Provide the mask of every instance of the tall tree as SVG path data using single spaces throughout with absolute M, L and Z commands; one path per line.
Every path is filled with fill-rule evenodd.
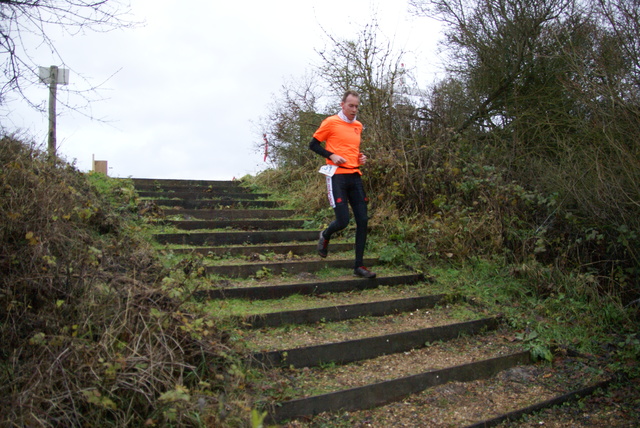
M 639 275 L 640 197 L 640 154 L 636 138 L 640 130 L 640 49 L 640 15 L 637 0 L 411 0 L 416 14 L 436 17 L 446 24 L 446 48 L 452 54 L 448 70 L 464 87 L 464 92 L 472 101 L 473 108 L 466 111 L 466 120 L 454 123 L 458 132 L 464 131 L 468 141 L 473 141 L 496 164 L 507 168 L 513 178 L 558 196 L 562 209 L 587 230 L 602 230 L 609 247 L 590 260 L 583 258 L 592 251 L 576 250 L 583 262 L 600 267 L 602 272 L 625 271 L 625 275 Z M 575 249 L 590 239 L 581 237 L 575 240 Z
M 448 68 L 451 73 L 467 81 L 469 86 L 478 97 L 476 109 L 464 123 L 460 125 L 459 130 L 491 120 L 491 116 L 501 112 L 506 94 L 516 85 L 519 78 L 529 70 L 540 46 L 539 41 L 545 27 L 550 25 L 569 10 L 573 0 L 410 0 L 415 12 L 419 14 L 436 17 L 444 22 L 446 30 L 446 45 L 451 57 Z

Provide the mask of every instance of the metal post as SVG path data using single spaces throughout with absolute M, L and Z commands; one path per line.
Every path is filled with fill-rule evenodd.
M 49 104 L 49 121 L 48 144 L 48 153 L 51 159 L 54 159 L 56 152 L 56 96 L 58 80 L 58 66 L 51 66 L 50 69 Z

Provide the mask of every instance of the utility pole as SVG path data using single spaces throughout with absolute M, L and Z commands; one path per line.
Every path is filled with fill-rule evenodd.
M 51 66 L 49 75 L 50 79 L 49 92 L 49 112 L 48 145 L 48 153 L 50 158 L 53 159 L 56 153 L 56 100 L 57 90 L 58 66 Z
M 57 88 L 58 84 L 67 85 L 69 80 L 69 70 L 65 69 L 60 69 L 56 66 L 50 66 L 49 68 L 43 67 L 39 67 L 39 76 L 42 81 L 49 84 L 49 113 L 48 146 L 48 153 L 50 158 L 54 159 L 56 152 L 56 116 Z

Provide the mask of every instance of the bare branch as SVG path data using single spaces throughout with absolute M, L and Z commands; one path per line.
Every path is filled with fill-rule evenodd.
M 130 7 L 126 0 L 106 0 L 98 1 L 76 0 L 0 0 L 0 71 L 5 83 L 0 86 L 0 106 L 6 105 L 6 96 L 15 94 L 33 108 L 42 110 L 25 96 L 25 89 L 31 85 L 39 83 L 37 72 L 38 66 L 32 58 L 31 52 L 44 45 L 51 51 L 61 64 L 65 63 L 57 49 L 55 41 L 50 36 L 50 32 L 55 28 L 61 29 L 71 35 L 78 35 L 87 31 L 102 32 L 131 27 L 137 24 L 129 19 Z M 79 95 L 97 88 L 89 83 L 90 90 L 76 91 Z

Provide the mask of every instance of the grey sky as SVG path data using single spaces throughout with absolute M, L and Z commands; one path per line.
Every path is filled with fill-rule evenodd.
M 254 146 L 262 141 L 255 124 L 265 115 L 270 101 L 287 79 L 301 77 L 319 57 L 314 50 L 326 45 L 323 28 L 335 37 L 355 37 L 361 28 L 376 16 L 386 37 L 394 38 L 394 47 L 415 52 L 406 56 L 408 66 L 415 69 L 427 84 L 439 60 L 435 54 L 437 26 L 431 21 L 409 17 L 406 2 L 395 0 L 310 1 L 288 0 L 227 2 L 213 1 L 178 2 L 174 0 L 132 0 L 134 19 L 146 21 L 138 28 L 71 37 L 65 36 L 54 37 L 59 51 L 71 71 L 71 88 L 80 88 L 79 72 L 95 84 L 106 81 L 99 94 L 105 99 L 91 104 L 90 115 L 108 120 L 108 124 L 92 121 L 75 112 L 58 107 L 57 132 L 59 152 L 70 161 L 75 159 L 80 170 L 90 170 L 92 157 L 108 161 L 111 176 L 123 177 L 228 179 L 258 172 L 266 167 Z M 18 127 L 41 143 L 46 144 L 47 118 L 16 105 L 9 117 L 1 119 L 4 126 Z M 33 55 L 41 66 L 58 65 L 47 50 L 37 49 Z M 48 89 L 44 86 L 30 89 L 29 93 L 36 102 L 46 102 Z

